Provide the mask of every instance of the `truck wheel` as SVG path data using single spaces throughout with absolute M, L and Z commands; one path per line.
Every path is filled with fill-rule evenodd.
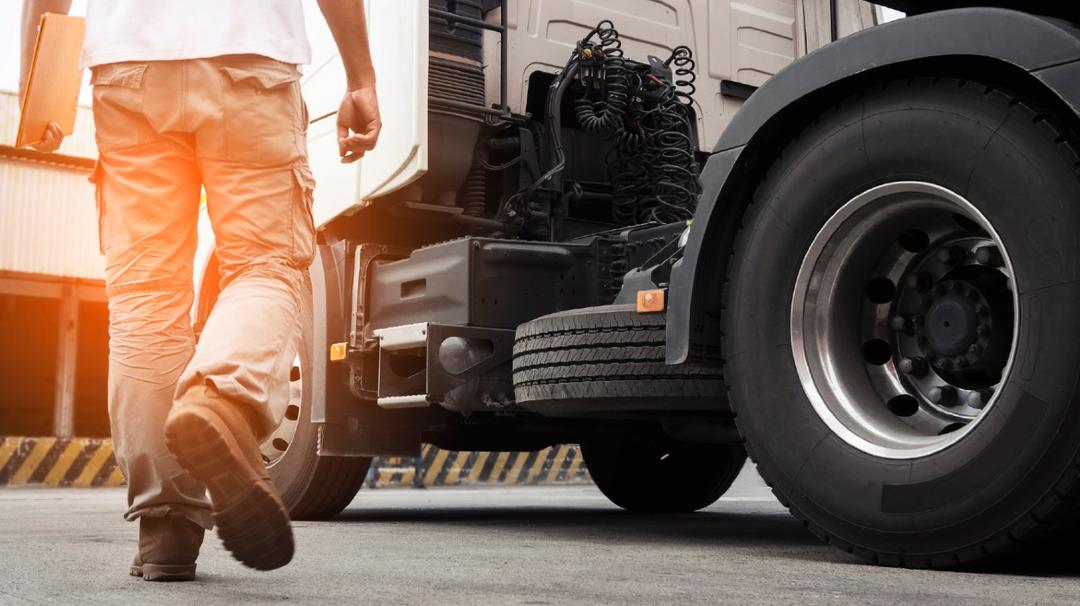
M 584 441 L 581 445 L 582 456 L 592 479 L 604 495 L 621 508 L 637 513 L 686 513 L 696 511 L 711 505 L 727 491 L 743 467 L 747 455 L 740 444 L 694 444 L 634 436 Z
M 371 462 L 370 458 L 320 456 L 317 451 L 318 441 L 317 427 L 310 420 L 312 385 L 303 380 L 311 374 L 311 315 L 310 301 L 306 301 L 302 316 L 306 320 L 296 360 L 291 370 L 290 380 L 291 396 L 288 402 L 279 403 L 284 409 L 274 411 L 281 422 L 275 431 L 260 444 L 262 455 L 267 464 L 268 471 L 293 519 L 317 520 L 330 518 L 342 511 L 351 501 L 364 482 Z
M 1077 521 L 1080 502 L 1080 346 L 1080 188 L 1076 170 L 1080 162 L 1074 134 L 1028 100 L 974 81 L 938 78 L 897 80 L 870 88 L 830 109 L 788 146 L 760 183 L 737 238 L 726 296 L 724 354 L 736 421 L 761 472 L 779 497 L 816 535 L 844 549 L 884 564 L 919 567 L 956 565 L 1050 540 Z
M 664 313 L 638 314 L 634 305 L 610 305 L 557 312 L 523 324 L 517 330 L 514 348 L 513 371 L 516 403 L 543 414 L 558 414 L 566 410 L 599 412 L 623 409 L 666 408 L 678 400 L 680 407 L 720 409 L 725 397 L 720 372 L 715 368 L 666 366 L 664 349 L 666 320 Z

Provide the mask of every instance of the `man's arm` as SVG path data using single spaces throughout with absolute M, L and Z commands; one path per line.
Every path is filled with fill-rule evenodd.
M 337 115 L 337 123 L 339 150 L 343 162 L 347 163 L 356 161 L 376 144 L 381 128 L 375 85 L 375 75 L 370 56 L 365 16 L 362 0 L 317 0 L 321 10 L 332 33 L 344 64 L 347 80 L 347 90 Z
M 23 98 L 34 52 L 41 16 L 46 12 L 66 14 L 70 11 L 71 0 L 24 0 L 22 13 L 19 93 L 20 105 Z M 52 121 L 48 126 L 41 142 L 33 145 L 38 151 L 48 152 L 55 151 L 63 140 L 63 134 L 58 124 Z

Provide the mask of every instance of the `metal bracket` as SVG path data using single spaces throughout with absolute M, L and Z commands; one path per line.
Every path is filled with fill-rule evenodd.
M 374 334 L 379 340 L 380 349 L 391 351 L 422 347 L 427 343 L 428 323 L 424 322 L 373 330 Z
M 432 324 L 428 326 L 427 365 L 427 390 L 429 399 L 441 403 L 448 392 L 470 381 L 483 376 L 512 360 L 514 337 L 515 330 L 509 329 L 496 329 L 467 326 L 459 326 Z M 444 368 L 439 359 L 439 349 L 448 337 L 459 337 L 490 342 L 492 347 L 491 353 L 470 366 L 454 373 Z
M 385 409 L 419 408 L 442 403 L 449 392 L 471 381 L 477 380 L 511 361 L 514 338 L 514 331 L 510 329 L 497 329 L 427 323 L 418 323 L 378 329 L 374 333 L 379 342 L 379 375 L 377 404 Z M 454 337 L 490 344 L 490 351 L 467 367 L 453 370 L 446 368 L 440 358 L 440 350 L 445 340 Z M 392 369 L 391 356 L 398 352 L 423 358 L 422 371 L 408 376 L 399 376 Z M 416 393 L 422 388 L 424 393 Z
M 378 384 L 378 396 L 376 402 L 380 407 L 393 409 L 426 407 L 430 405 L 429 399 L 426 393 L 408 393 L 414 389 L 426 385 L 426 368 L 420 370 L 425 376 L 420 378 L 416 373 L 408 376 L 399 376 L 393 369 L 391 359 L 395 352 L 416 350 L 426 356 L 427 348 L 428 324 L 424 322 L 406 325 L 377 329 L 372 332 L 379 341 Z

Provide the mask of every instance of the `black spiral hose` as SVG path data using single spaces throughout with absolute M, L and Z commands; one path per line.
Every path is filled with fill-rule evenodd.
M 510 233 L 521 232 L 544 211 L 532 208 L 535 193 L 542 187 L 562 189 L 561 176 L 567 163 L 562 144 L 560 109 L 562 100 L 572 83 L 579 82 L 586 92 L 572 104 L 581 129 L 605 138 L 611 145 L 605 161 L 612 192 L 612 220 L 620 226 L 653 221 L 666 224 L 692 218 L 701 189 L 696 158 L 697 146 L 693 99 L 696 89 L 695 65 L 691 49 L 685 46 L 677 46 L 660 68 L 657 61 L 647 66 L 625 60 L 619 34 L 610 20 L 604 20 L 578 43 L 566 66 L 548 88 L 547 119 L 553 162 L 549 169 L 535 181 L 503 203 L 498 216 Z
M 675 47 L 665 65 L 672 68 L 672 82 L 665 81 L 655 74 L 646 74 L 650 84 L 650 108 L 635 104 L 627 110 L 620 125 L 608 138 L 614 142 L 614 149 L 608 157 L 608 171 L 613 193 L 612 218 L 616 223 L 624 225 L 652 221 L 667 223 L 687 220 L 692 217 L 701 190 L 694 133 L 693 94 L 696 89 L 693 57 L 689 47 Z
M 672 68 L 676 95 L 682 103 L 689 105 L 693 103 L 693 97 L 696 92 L 696 63 L 693 59 L 691 49 L 683 44 L 674 49 L 665 64 Z
M 659 221 L 667 223 L 689 219 L 692 215 L 701 189 L 698 177 L 699 171 L 695 156 L 696 144 L 693 135 L 693 114 L 691 109 L 692 99 L 686 92 L 673 87 L 666 90 L 655 108 L 647 112 L 643 119 L 651 135 L 647 146 L 650 151 L 649 167 L 653 196 L 645 201 L 640 210 L 638 219 Z M 677 48 L 672 56 L 690 60 L 683 50 Z
M 575 103 L 575 115 L 584 130 L 607 137 L 613 135 L 622 128 L 631 95 L 631 75 L 626 67 L 619 36 L 610 20 L 600 22 L 588 36 L 580 42 L 576 51 L 579 63 L 595 66 L 603 75 L 603 89 L 601 99 L 595 100 L 587 98 L 578 99 Z
M 614 147 L 606 157 L 608 174 L 612 189 L 612 218 L 617 224 L 626 225 L 637 223 L 642 194 L 650 189 L 650 173 L 647 167 L 649 159 L 643 155 Z

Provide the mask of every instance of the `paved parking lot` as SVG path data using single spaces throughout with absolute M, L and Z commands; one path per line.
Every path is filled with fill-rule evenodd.
M 237 604 L 242 603 L 544 604 L 823 603 L 918 603 L 979 604 L 1080 603 L 1080 560 L 1072 554 L 1037 562 L 1023 561 L 971 571 L 915 571 L 872 567 L 815 541 L 772 497 L 751 471 L 719 503 L 699 514 L 654 518 L 624 514 L 591 487 L 490 488 L 362 491 L 349 509 L 335 522 L 297 523 L 298 555 L 288 568 L 267 574 L 246 570 L 231 560 L 215 538 L 208 538 L 201 560 L 199 582 L 182 584 L 148 583 L 126 576 L 126 566 L 134 552 L 135 526 L 120 520 L 123 492 L 118 489 L 0 489 L 0 604 L 89 603 Z

